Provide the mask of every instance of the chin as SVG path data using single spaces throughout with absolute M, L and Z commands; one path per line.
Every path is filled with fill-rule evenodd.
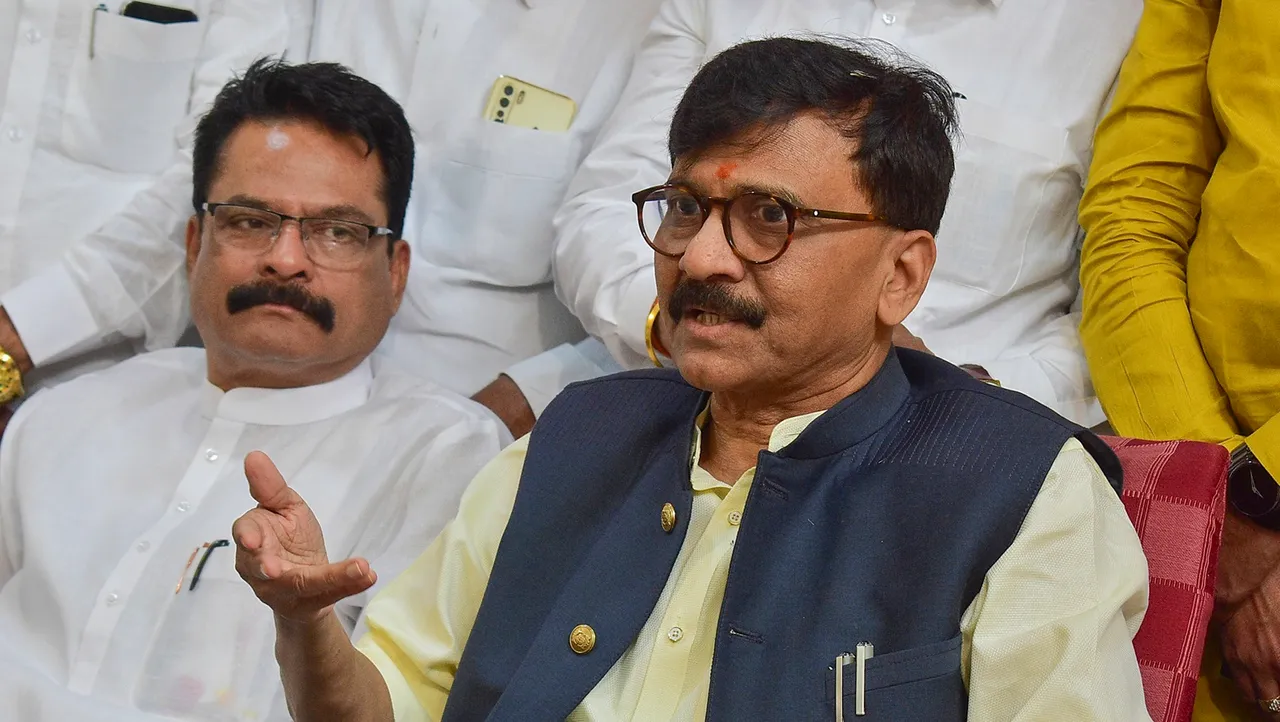
M 701 390 L 712 393 L 730 391 L 747 387 L 759 378 L 759 374 L 749 367 L 740 356 L 735 356 L 722 351 L 701 351 L 693 353 L 681 354 L 676 360 L 677 366 L 683 378 L 691 385 Z
M 243 333 L 237 334 L 233 344 L 243 357 L 256 358 L 266 361 L 285 362 L 295 362 L 317 357 L 323 350 L 328 336 L 319 329 L 293 328 L 286 329 L 257 327 L 244 329 Z

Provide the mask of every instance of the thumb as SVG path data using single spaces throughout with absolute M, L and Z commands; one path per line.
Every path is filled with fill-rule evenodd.
M 246 455 L 244 463 L 245 473 L 252 498 L 269 511 L 280 512 L 290 507 L 304 503 L 300 496 L 289 487 L 277 468 L 267 455 L 260 451 L 254 451 Z

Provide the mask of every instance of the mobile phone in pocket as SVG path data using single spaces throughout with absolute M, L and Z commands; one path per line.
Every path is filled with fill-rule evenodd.
M 493 87 L 486 105 L 484 116 L 487 120 L 503 124 L 551 132 L 564 132 L 570 128 L 577 111 L 576 102 L 566 96 L 509 76 L 499 76 Z

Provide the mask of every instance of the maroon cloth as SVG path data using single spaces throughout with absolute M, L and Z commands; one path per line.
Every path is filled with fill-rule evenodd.
M 1134 642 L 1143 682 L 1148 710 L 1154 722 L 1190 721 L 1208 625 L 1213 607 L 1218 558 L 1225 511 L 1228 453 L 1220 446 L 1196 442 L 1154 442 L 1115 438 L 1104 438 L 1119 457 L 1124 470 L 1123 503 L 1137 531 L 1148 562 L 1150 578 L 1150 599 L 1147 614 Z

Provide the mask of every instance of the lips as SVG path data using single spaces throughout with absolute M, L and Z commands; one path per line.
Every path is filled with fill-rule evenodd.
M 705 326 L 716 326 L 727 323 L 737 322 L 737 320 L 725 314 L 719 312 L 702 309 L 691 309 L 685 317 Z
M 686 320 L 694 321 L 698 326 L 707 328 L 729 324 L 740 324 L 757 330 L 765 323 L 766 311 L 760 303 L 738 295 L 725 285 L 706 283 L 686 278 L 681 281 L 672 292 L 664 305 L 664 310 L 676 324 Z

